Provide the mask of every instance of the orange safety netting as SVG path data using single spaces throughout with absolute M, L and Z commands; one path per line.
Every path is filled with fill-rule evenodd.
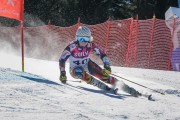
M 173 51 L 175 48 L 180 48 L 180 39 L 178 39 L 180 36 L 180 31 L 177 31 L 180 27 L 178 23 L 179 19 L 166 21 L 153 18 L 154 19 L 142 20 L 136 20 L 132 19 L 120 20 L 109 20 L 103 23 L 94 25 L 86 25 L 91 29 L 94 40 L 93 40 L 100 48 L 104 49 L 108 56 L 111 62 L 111 65 L 118 66 L 145 68 L 152 69 L 171 70 L 172 68 L 171 64 L 173 64 L 171 60 L 172 60 Z M 70 41 L 75 40 L 75 34 L 77 29 L 79 25 L 84 25 L 79 22 L 73 26 L 67 27 L 61 27 L 52 25 L 48 25 L 35 27 L 26 27 L 24 32 L 25 48 L 25 56 L 28 57 L 58 61 L 59 57 L 63 50 L 70 42 Z M 1 27 L 0 32 L 0 37 L 1 45 L 5 42 L 12 46 L 17 53 L 21 50 L 20 27 Z M 96 62 L 101 63 L 95 56 L 91 56 Z M 175 61 L 180 61 L 177 54 L 176 53 Z M 167 24 L 170 24 L 171 29 L 167 28 Z M 174 37 L 178 37 L 174 43 Z

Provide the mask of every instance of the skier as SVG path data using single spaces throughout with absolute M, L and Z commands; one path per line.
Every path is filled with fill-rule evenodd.
M 107 56 L 103 50 L 99 48 L 96 44 L 92 42 L 92 38 L 90 29 L 88 27 L 84 26 L 80 26 L 77 31 L 76 34 L 76 39 L 69 44 L 64 50 L 62 54 L 59 59 L 60 76 L 59 79 L 61 82 L 65 84 L 67 80 L 65 68 L 65 63 L 68 58 L 69 58 L 70 66 L 70 73 L 73 78 L 80 79 L 86 82 L 86 83 L 94 85 L 103 90 L 109 91 L 110 92 L 116 94 L 118 89 L 113 87 L 110 87 L 104 83 L 106 83 L 115 86 L 117 81 L 119 81 L 117 79 L 111 76 L 110 77 L 111 71 L 110 62 Z M 141 95 L 141 93 L 140 93 L 133 88 L 130 87 L 122 82 L 123 86 L 122 89 L 132 95 L 136 97 Z M 95 52 L 97 56 L 101 59 L 104 65 L 104 69 L 101 68 L 101 67 L 91 60 L 89 56 L 92 52 Z

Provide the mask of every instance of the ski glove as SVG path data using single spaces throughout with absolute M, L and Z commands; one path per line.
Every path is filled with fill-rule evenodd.
M 66 74 L 66 72 L 65 71 L 61 71 L 61 75 L 60 75 L 59 79 L 62 83 L 66 84 L 67 79 Z
M 102 72 L 104 76 L 109 76 L 111 74 L 111 70 L 110 66 L 105 64 L 104 66 L 104 70 L 103 68 Z

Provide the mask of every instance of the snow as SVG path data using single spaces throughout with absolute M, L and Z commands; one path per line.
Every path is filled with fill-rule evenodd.
M 25 72 L 21 72 L 21 57 L 3 53 L 0 53 L 1 58 L 0 67 L 0 120 L 73 120 L 119 120 L 123 119 L 136 120 L 180 120 L 180 72 L 156 70 L 132 68 L 120 67 L 112 67 L 113 74 L 115 74 L 133 81 L 152 89 L 165 91 L 165 95 L 160 94 L 126 81 L 124 82 L 142 92 L 151 94 L 155 97 L 156 101 L 150 101 L 143 97 L 136 98 L 122 92 L 122 95 L 114 95 L 103 91 L 93 86 L 89 85 L 84 82 L 72 82 L 77 80 L 72 78 L 68 73 L 68 85 L 65 85 L 59 82 L 59 69 L 58 62 L 34 59 L 30 58 L 25 58 Z M 66 70 L 68 71 L 68 64 L 67 62 Z

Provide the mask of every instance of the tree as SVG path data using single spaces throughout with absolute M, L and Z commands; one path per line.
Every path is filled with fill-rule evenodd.
M 25 25 L 27 26 L 31 26 L 33 25 L 29 24 L 31 19 L 29 17 L 30 16 L 31 17 L 35 16 L 37 17 L 45 23 L 43 24 L 47 24 L 49 20 L 50 20 L 53 25 L 62 26 L 70 26 L 76 24 L 79 16 L 81 18 L 81 22 L 87 24 L 96 24 L 101 23 L 106 21 L 109 17 L 114 20 L 125 19 L 132 17 L 134 17 L 138 14 L 139 19 L 151 19 L 155 13 L 157 19 L 164 19 L 165 13 L 167 9 L 171 6 L 177 7 L 178 3 L 177 4 L 177 0 L 25 0 Z M 0 19 L 0 23 L 5 25 L 10 26 L 18 25 L 19 22 L 1 17 Z M 37 24 L 34 25 L 40 25 L 42 24 L 39 24 L 37 19 L 33 19 Z

